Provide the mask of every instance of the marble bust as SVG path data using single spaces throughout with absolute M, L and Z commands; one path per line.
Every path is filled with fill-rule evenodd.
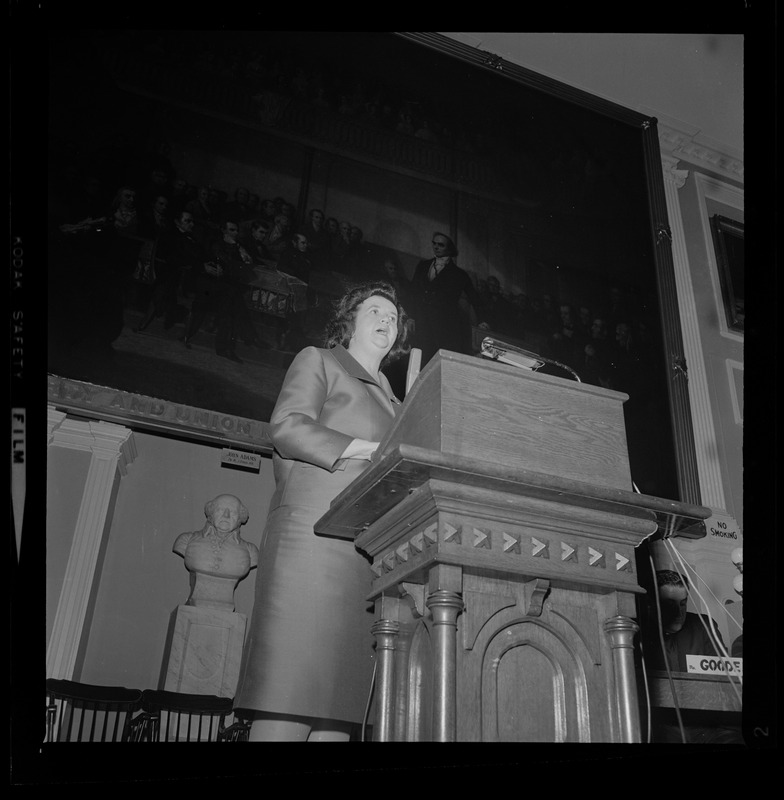
M 236 496 L 222 493 L 206 503 L 204 509 L 206 521 L 201 530 L 179 534 L 174 543 L 173 551 L 184 558 L 185 565 L 190 574 L 191 593 L 185 605 L 234 611 L 234 591 L 237 585 L 258 563 L 258 546 L 240 538 L 240 528 L 249 518 L 248 510 Z

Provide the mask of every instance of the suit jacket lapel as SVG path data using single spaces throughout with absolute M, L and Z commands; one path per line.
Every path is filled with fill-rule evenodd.
M 391 388 L 383 386 L 375 380 L 371 376 L 342 345 L 337 345 L 329 351 L 338 363 L 346 372 L 350 376 L 368 385 L 372 395 L 392 416 L 396 415 L 400 402 L 392 393 Z

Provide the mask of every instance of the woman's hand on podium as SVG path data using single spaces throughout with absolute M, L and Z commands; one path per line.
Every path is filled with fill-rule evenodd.
M 367 460 L 371 460 L 374 452 L 378 449 L 379 442 L 373 442 L 362 439 L 355 438 L 348 445 L 341 455 L 341 458 L 350 458 Z

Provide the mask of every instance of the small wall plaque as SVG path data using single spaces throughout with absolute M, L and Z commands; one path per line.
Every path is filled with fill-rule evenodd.
M 221 458 L 221 464 L 223 467 L 239 469 L 258 473 L 260 470 L 261 456 L 257 454 L 228 448 L 223 448 Z

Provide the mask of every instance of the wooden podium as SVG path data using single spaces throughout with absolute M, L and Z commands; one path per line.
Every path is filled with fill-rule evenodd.
M 372 466 L 336 498 L 316 527 L 317 532 L 350 538 L 372 558 L 372 590 L 369 599 L 375 602 L 377 654 L 374 741 L 636 742 L 641 739 L 633 656 L 635 594 L 643 592 L 637 581 L 634 548 L 657 531 L 698 538 L 705 535 L 703 522 L 710 510 L 632 492 L 623 415 L 624 394 L 441 350 L 419 376 Z

